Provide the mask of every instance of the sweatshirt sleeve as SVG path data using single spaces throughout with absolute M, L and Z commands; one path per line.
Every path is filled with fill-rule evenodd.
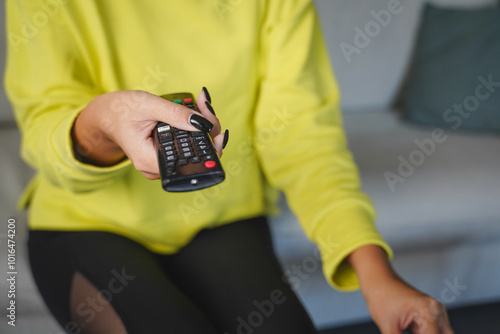
M 89 61 L 82 58 L 76 42 L 64 22 L 64 4 L 57 2 L 57 6 L 42 8 L 41 2 L 22 0 L 6 0 L 7 37 L 8 41 L 5 85 L 17 122 L 22 134 L 21 155 L 26 162 L 37 170 L 38 174 L 55 185 L 77 192 L 91 191 L 104 186 L 125 171 L 130 162 L 126 160 L 116 165 L 104 168 L 82 163 L 75 158 L 72 147 L 71 130 L 75 119 L 81 110 L 96 96 L 103 93 L 96 88 L 88 72 Z M 101 138 L 89 132 L 89 141 L 98 145 Z
M 275 187 L 283 191 L 292 210 L 296 215 L 306 234 L 320 249 L 325 277 L 332 286 L 340 290 L 349 291 L 359 288 L 359 283 L 354 271 L 345 260 L 346 256 L 359 247 L 370 244 L 379 245 L 392 257 L 391 249 L 383 240 L 374 226 L 375 210 L 369 198 L 361 192 L 359 175 L 351 154 L 348 150 L 339 107 L 339 91 L 333 76 L 313 2 L 309 0 L 274 1 L 275 7 L 269 8 L 268 20 L 263 27 L 262 51 L 264 55 L 262 79 L 255 118 L 254 146 L 267 179 Z

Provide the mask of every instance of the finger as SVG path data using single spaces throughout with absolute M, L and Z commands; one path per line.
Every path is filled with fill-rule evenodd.
M 160 174 L 153 174 L 146 172 L 141 172 L 147 179 L 152 180 L 160 179 Z
M 441 331 L 440 333 L 447 334 L 452 334 L 454 333 L 452 328 L 451 327 L 448 316 L 446 310 L 441 314 L 439 321 L 439 327 Z
M 440 334 L 440 332 L 437 324 L 434 322 L 426 320 L 423 320 L 418 323 L 414 323 L 411 327 L 413 333 L 416 334 Z
M 224 133 L 224 137 L 222 145 L 222 149 L 224 150 L 227 145 L 227 144 L 229 140 L 229 131 L 227 128 Z
M 206 99 L 209 102 L 207 103 L 212 103 L 210 94 L 209 93 L 206 87 L 203 87 L 202 90 Z
M 214 147 L 216 150 L 220 158 L 222 156 L 223 152 L 223 144 L 225 135 L 223 134 L 219 134 L 213 138 Z
M 380 326 L 379 328 L 382 334 L 400 334 L 401 332 L 396 324 L 387 324 L 383 326 Z
M 130 159 L 135 168 L 149 179 L 155 179 L 159 178 L 159 167 L 157 157 L 157 153 L 152 138 L 148 138 L 147 140 L 136 143 L 132 143 L 128 146 L 129 148 L 126 154 Z
M 202 115 L 210 121 L 214 126 L 211 132 L 210 133 L 211 137 L 213 138 L 219 134 L 221 130 L 221 126 L 219 121 L 215 114 L 215 112 L 213 108 L 209 102 L 208 101 L 204 92 L 200 92 L 198 96 L 197 105 L 198 109 Z
M 161 121 L 169 124 L 174 127 L 189 131 L 199 131 L 210 132 L 214 127 L 213 123 L 192 110 L 180 104 L 169 101 L 157 96 L 152 95 L 151 102 L 147 107 L 146 113 L 153 121 Z
M 453 329 L 452 329 L 450 324 L 445 325 L 442 329 L 441 327 L 441 332 L 439 333 L 448 334 L 454 334 L 454 333 Z
M 426 311 L 422 310 L 413 316 L 412 323 L 410 327 L 414 334 L 440 334 L 438 323 L 438 318 L 433 316 Z

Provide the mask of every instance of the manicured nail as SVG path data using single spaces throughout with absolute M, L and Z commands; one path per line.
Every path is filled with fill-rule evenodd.
M 207 107 L 214 116 L 216 115 L 214 110 L 210 103 L 207 101 L 205 101 L 205 103 Z
M 223 150 L 226 146 L 228 142 L 229 136 L 229 131 L 230 130 L 226 129 L 224 135 L 224 137 L 222 146 Z
M 210 121 L 203 117 L 197 114 L 192 113 L 189 118 L 189 123 L 198 129 L 204 132 L 209 132 L 213 129 L 213 125 Z
M 211 98 L 209 93 L 206 87 L 203 87 L 202 89 L 205 95 L 208 102 L 211 103 Z

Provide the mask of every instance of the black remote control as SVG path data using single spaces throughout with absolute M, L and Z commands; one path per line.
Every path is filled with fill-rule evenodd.
M 212 143 L 209 133 L 198 131 L 194 132 L 182 130 L 172 127 L 168 123 L 159 122 L 153 132 L 153 137 L 157 153 L 159 166 L 163 189 L 170 192 L 185 192 L 203 189 L 220 183 L 225 179 L 225 175 L 217 153 Z M 178 93 L 161 96 L 161 97 L 170 101 L 181 104 L 194 110 L 197 110 L 195 101 L 192 94 L 188 93 Z

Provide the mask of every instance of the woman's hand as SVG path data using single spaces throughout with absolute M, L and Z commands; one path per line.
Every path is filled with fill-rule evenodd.
M 404 282 L 391 268 L 384 251 L 379 246 L 364 246 L 354 252 L 349 256 L 348 261 L 358 274 L 362 292 L 367 303 L 368 308 L 373 319 L 383 334 L 400 334 L 405 328 L 411 328 L 413 334 L 453 334 L 446 311 L 443 305 L 434 299 L 416 290 Z
M 452 334 L 453 332 L 450 326 L 444 305 L 432 298 L 414 289 L 398 278 L 393 280 L 386 280 L 379 282 L 378 287 L 364 293 L 367 304 L 373 319 L 383 334 L 398 334 L 408 327 L 412 329 L 412 334 Z
M 197 101 L 199 113 L 188 108 L 143 91 L 118 91 L 98 96 L 81 112 L 75 122 L 73 129 L 73 138 L 75 151 L 85 162 L 101 166 L 110 166 L 128 157 L 136 169 L 149 179 L 156 179 L 160 178 L 155 147 L 151 134 L 158 121 L 162 121 L 180 129 L 191 131 L 209 131 L 219 156 L 222 155 L 222 146 L 225 135 L 220 133 L 221 127 L 217 117 L 211 112 L 207 98 L 203 91 L 199 95 Z

